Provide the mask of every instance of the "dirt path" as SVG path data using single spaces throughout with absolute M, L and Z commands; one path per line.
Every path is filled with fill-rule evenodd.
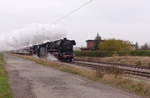
M 6 56 L 7 60 L 7 69 L 9 74 L 11 86 L 14 94 L 14 98 L 140 98 L 136 96 L 120 90 L 112 88 L 108 86 L 98 83 L 88 80 L 79 76 L 59 71 L 49 67 L 42 66 L 31 61 L 16 57 L 8 55 Z

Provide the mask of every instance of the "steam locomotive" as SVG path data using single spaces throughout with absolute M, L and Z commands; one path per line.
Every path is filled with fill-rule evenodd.
M 49 54 L 50 54 L 56 57 L 58 60 L 66 62 L 72 62 L 74 56 L 73 53 L 73 46 L 77 44 L 76 43 L 74 40 L 68 40 L 67 38 L 63 38 L 65 39 L 57 40 L 52 42 L 48 42 L 41 44 L 32 46 L 31 48 L 30 46 L 29 52 L 30 50 L 30 54 L 35 55 L 37 55 L 39 57 L 45 57 Z

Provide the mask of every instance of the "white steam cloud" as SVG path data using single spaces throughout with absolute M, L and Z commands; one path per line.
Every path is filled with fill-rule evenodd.
M 65 31 L 59 28 L 55 27 L 55 28 L 50 25 L 46 24 L 31 24 L 33 25 L 28 25 L 27 27 L 7 33 L 4 33 L 0 35 L 0 51 L 6 51 L 15 50 L 25 47 L 40 43 L 41 43 L 48 40 L 48 41 L 52 41 L 60 39 L 66 37 Z
M 47 55 L 47 60 L 54 61 L 58 61 L 58 59 L 54 56 L 50 54 Z

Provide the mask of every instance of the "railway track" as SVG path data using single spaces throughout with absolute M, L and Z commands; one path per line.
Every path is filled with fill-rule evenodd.
M 142 66 L 131 65 L 123 64 L 113 63 L 99 62 L 91 62 L 87 61 L 75 60 L 73 63 L 81 66 L 88 67 L 96 69 L 100 68 L 99 69 L 103 68 L 107 69 L 108 68 L 113 68 L 115 70 L 116 69 L 120 71 L 121 71 L 121 73 L 125 74 L 129 74 L 143 77 L 150 78 L 150 67 Z

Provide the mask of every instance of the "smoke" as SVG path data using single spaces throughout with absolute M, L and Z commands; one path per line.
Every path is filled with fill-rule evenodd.
M 52 41 L 60 39 L 65 37 L 66 36 L 65 31 L 61 29 L 56 27 L 52 27 L 51 25 L 45 24 L 32 24 L 30 25 L 29 25 L 24 28 L 17 30 L 7 33 L 4 33 L 0 35 L 0 51 L 6 51 L 15 50 L 26 47 L 31 46 L 35 44 L 43 43 L 45 41 Z
M 47 55 L 47 60 L 54 61 L 58 61 L 58 59 L 52 55 L 50 54 Z

